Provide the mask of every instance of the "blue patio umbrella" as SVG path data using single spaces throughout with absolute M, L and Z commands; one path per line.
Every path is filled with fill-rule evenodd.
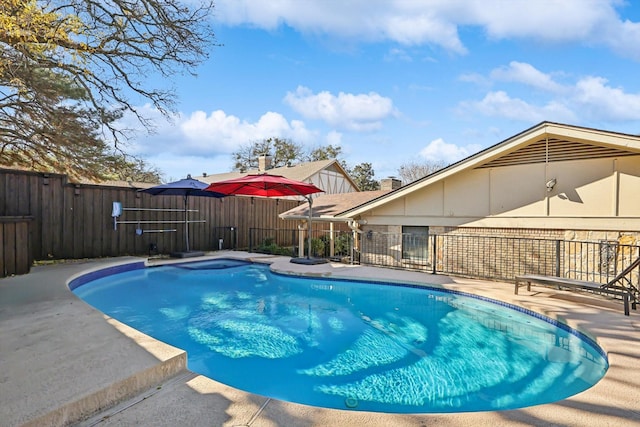
M 189 243 L 188 210 L 188 196 L 211 197 L 220 198 L 226 195 L 212 191 L 203 191 L 209 185 L 193 178 L 189 174 L 186 179 L 181 180 L 139 190 L 138 191 L 154 195 L 173 195 L 182 196 L 184 200 L 185 226 L 185 230 L 186 252 L 190 251 Z

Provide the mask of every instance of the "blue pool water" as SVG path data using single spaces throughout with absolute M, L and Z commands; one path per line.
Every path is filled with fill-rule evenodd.
M 355 281 L 300 278 L 274 274 L 265 266 L 230 260 L 216 260 L 149 268 L 140 268 L 109 275 L 89 281 L 79 280 L 70 285 L 75 294 L 104 313 L 149 335 L 187 351 L 189 369 L 239 389 L 283 400 L 329 408 L 397 413 L 459 412 L 510 409 L 557 401 L 589 388 L 603 376 L 609 366 L 602 350 L 581 334 L 541 316 L 534 316 L 507 306 L 453 292 L 421 287 Z

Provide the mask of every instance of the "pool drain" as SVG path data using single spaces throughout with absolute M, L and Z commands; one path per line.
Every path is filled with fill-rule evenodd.
M 358 406 L 358 402 L 357 398 L 353 397 L 347 397 L 345 401 L 345 405 L 349 408 L 354 408 Z

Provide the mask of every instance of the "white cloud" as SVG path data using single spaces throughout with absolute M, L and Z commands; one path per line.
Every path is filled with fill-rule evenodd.
M 254 122 L 244 120 L 220 110 L 214 111 L 208 114 L 203 111 L 196 111 L 189 114 L 176 114 L 170 123 L 155 109 L 147 105 L 139 109 L 156 126 L 156 133 L 152 135 L 137 135 L 125 149 L 131 154 L 143 157 L 150 163 L 160 168 L 170 178 L 183 178 L 188 172 L 198 176 L 201 172 L 215 173 L 229 171 L 233 165 L 231 154 L 241 145 L 275 136 L 290 139 L 300 144 L 312 146 L 325 138 L 329 140 L 339 141 L 339 134 L 333 133 L 323 136 L 317 131 L 308 129 L 303 121 L 295 120 L 288 120 L 279 113 L 267 112 Z M 121 126 L 131 128 L 137 122 L 131 117 L 125 116 L 121 121 Z
M 508 66 L 495 69 L 491 71 L 490 76 L 491 80 L 496 80 L 520 83 L 542 90 L 552 92 L 563 92 L 567 89 L 560 84 L 555 82 L 551 76 L 540 71 L 528 63 L 513 61 Z
M 366 94 L 352 94 L 340 92 L 337 96 L 325 91 L 315 94 L 308 88 L 300 86 L 293 92 L 288 92 L 284 100 L 289 105 L 298 113 L 309 119 L 322 120 L 335 128 L 356 131 L 373 131 L 381 128 L 383 120 L 396 114 L 392 100 L 373 92 Z
M 463 54 L 466 50 L 459 39 L 455 23 L 440 16 L 443 8 L 441 1 L 430 4 L 423 4 L 419 2 L 362 0 L 353 0 L 342 2 L 285 0 L 273 1 L 251 0 L 218 0 L 216 4 L 216 20 L 229 25 L 249 25 L 272 31 L 282 25 L 287 25 L 302 33 L 323 35 L 367 42 L 373 42 L 389 40 L 408 45 L 430 43 Z
M 514 0 L 502 1 L 470 0 L 472 1 L 456 2 L 460 24 L 480 25 L 491 38 L 528 38 L 553 42 L 569 42 L 591 38 L 596 39 L 598 30 L 606 26 L 621 24 L 613 7 L 620 2 L 616 0 L 566 0 L 550 2 L 546 1 Z
M 626 20 L 619 25 L 615 23 L 607 28 L 607 32 L 603 35 L 603 39 L 606 43 L 610 47 L 621 56 L 633 58 L 634 59 L 640 61 L 640 47 L 638 42 L 640 39 L 640 23 L 639 23 Z
M 342 137 L 343 135 L 339 132 L 334 131 L 330 131 L 326 136 L 325 140 L 326 144 L 336 146 L 341 146 L 342 142 Z
M 577 82 L 574 95 L 572 101 L 577 107 L 591 118 L 597 120 L 617 121 L 634 120 L 640 120 L 640 93 L 633 94 L 625 93 L 622 88 L 614 88 L 607 85 L 608 81 L 600 77 L 586 77 Z
M 303 121 L 295 120 L 289 121 L 279 113 L 267 112 L 254 122 L 247 121 L 219 110 L 214 111 L 208 114 L 203 111 L 195 111 L 189 115 L 181 114 L 174 117 L 173 123 L 168 122 L 162 118 L 158 112 L 152 109 L 146 109 L 145 114 L 156 124 L 157 130 L 155 135 L 139 138 L 136 151 L 147 150 L 145 154 L 160 150 L 177 154 L 206 155 L 229 154 L 243 144 L 275 136 L 291 139 L 303 144 L 315 142 L 318 138 L 317 132 L 307 129 Z M 153 140 L 153 144 L 141 144 L 146 141 Z
M 474 82 L 488 80 L 495 86 L 504 81 L 522 84 L 527 87 L 542 89 L 550 95 L 539 105 L 510 95 L 504 90 L 489 91 L 481 101 L 464 101 L 459 104 L 458 111 L 463 113 L 478 112 L 486 116 L 497 117 L 529 122 L 537 122 L 546 120 L 577 123 L 584 123 L 640 120 L 640 93 L 626 93 L 623 87 L 609 87 L 607 79 L 595 76 L 582 77 L 571 83 L 560 84 L 553 80 L 550 74 L 545 74 L 528 63 L 512 62 L 508 66 L 491 70 L 489 79 L 474 75 L 474 79 L 465 79 L 465 81 Z
M 423 8 L 415 4 L 405 3 L 405 6 L 414 6 L 401 9 L 394 13 L 384 14 L 379 18 L 380 22 L 380 27 L 383 36 L 388 39 L 406 45 L 420 45 L 426 43 L 431 43 L 450 51 L 462 54 L 468 51 L 463 45 L 458 36 L 458 31 L 455 23 L 441 17 L 434 13 L 428 8 Z
M 396 0 L 354 0 L 339 2 L 331 2 L 323 0 L 285 0 L 273 1 L 251 0 L 217 0 L 216 5 L 216 21 L 229 25 L 248 25 L 272 31 L 282 25 L 286 25 L 302 33 L 323 35 L 364 42 L 390 41 L 405 45 L 435 45 L 453 53 L 463 54 L 467 51 L 458 34 L 463 27 L 480 27 L 489 38 L 498 39 L 516 38 L 537 40 L 553 43 L 578 43 L 586 45 L 605 45 L 621 55 L 640 60 L 640 23 L 622 20 L 616 8 L 624 8 L 624 2 L 617 0 L 565 0 L 552 2 L 524 0 L 468 0 L 464 1 L 432 0 L 427 2 Z
M 481 149 L 479 145 L 472 144 L 464 147 L 453 144 L 447 143 L 441 138 L 439 138 L 432 141 L 419 152 L 419 155 L 429 162 L 451 164 L 462 159 L 467 157 Z
M 459 104 L 459 110 L 463 112 L 471 111 L 478 112 L 486 116 L 507 118 L 507 119 L 530 122 L 538 122 L 549 120 L 564 122 L 570 122 L 575 121 L 575 114 L 560 102 L 552 101 L 543 106 L 536 106 L 518 98 L 513 98 L 503 91 L 489 92 L 481 101 L 465 101 Z

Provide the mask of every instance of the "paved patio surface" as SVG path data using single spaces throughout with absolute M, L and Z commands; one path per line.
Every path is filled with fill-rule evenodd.
M 293 264 L 283 257 L 261 257 L 240 252 L 219 252 L 214 255 L 269 262 L 274 270 L 285 273 L 435 284 L 516 304 L 565 322 L 595 338 L 608 354 L 610 367 L 604 378 L 591 389 L 563 401 L 517 410 L 454 414 L 401 415 L 331 410 L 284 402 L 240 391 L 188 371 L 185 352 L 148 337 L 98 312 L 73 295 L 67 286 L 69 279 L 85 271 L 119 263 L 146 260 L 142 258 L 123 258 L 35 267 L 29 275 L 0 279 L 0 427 L 73 425 L 105 427 L 110 426 L 299 426 L 548 426 L 640 426 L 640 310 L 622 315 L 622 302 L 608 302 L 601 298 L 534 287 L 530 293 L 523 289 L 515 296 L 512 284 L 458 278 L 414 272 L 339 264 L 305 265 Z

